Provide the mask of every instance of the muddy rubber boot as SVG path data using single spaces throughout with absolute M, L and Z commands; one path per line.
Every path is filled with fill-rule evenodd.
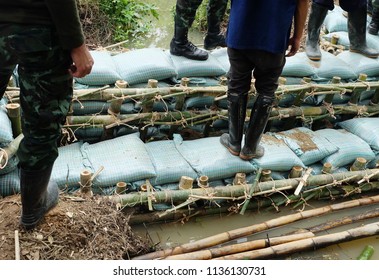
M 58 204 L 59 189 L 57 184 L 49 181 L 52 170 L 52 166 L 46 169 L 35 171 L 20 170 L 20 183 L 22 207 L 21 219 L 20 223 L 26 230 L 30 230 L 36 227 L 37 225 L 48 211 Z
M 225 133 L 221 135 L 220 140 L 221 144 L 227 148 L 232 155 L 238 156 L 240 152 L 241 148 L 241 143 L 243 135 L 243 131 L 245 120 L 246 111 L 248 96 L 247 94 L 241 96 L 235 93 L 228 93 L 228 114 L 229 124 L 228 122 L 229 130 L 229 134 Z
M 372 19 L 368 27 L 368 33 L 373 35 L 377 35 L 379 30 L 379 10 L 378 8 L 374 8 L 372 14 Z
M 348 17 L 348 31 L 350 43 L 350 51 L 353 52 L 362 54 L 370 58 L 376 58 L 379 56 L 379 52 L 374 49 L 368 47 L 366 40 L 366 34 L 367 14 L 365 8 L 360 8 L 349 12 Z
M 309 17 L 308 26 L 308 31 L 306 41 L 305 52 L 309 59 L 317 61 L 321 59 L 321 53 L 319 43 L 319 39 L 321 27 L 324 21 L 328 11 L 326 7 L 320 5 L 313 2 L 311 10 Z
M 188 40 L 188 28 L 176 27 L 175 28 L 175 32 L 174 37 L 171 41 L 170 46 L 170 53 L 173 55 L 186 57 L 186 58 L 194 60 L 207 60 L 208 58 L 208 52 L 204 50 L 200 49 L 190 42 Z
M 251 113 L 250 119 L 247 130 L 245 136 L 245 144 L 240 153 L 239 157 L 244 160 L 250 160 L 254 158 L 261 158 L 264 154 L 264 148 L 259 145 L 260 140 L 263 134 L 267 124 L 273 105 L 273 98 L 268 97 L 259 95 L 256 100 L 253 106 Z

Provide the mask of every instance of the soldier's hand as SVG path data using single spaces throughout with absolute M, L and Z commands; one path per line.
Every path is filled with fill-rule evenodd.
M 293 56 L 297 53 L 300 48 L 300 39 L 298 39 L 294 37 L 291 37 L 289 41 L 289 47 L 288 51 L 286 55 L 288 57 Z
M 85 76 L 91 72 L 94 61 L 88 49 L 85 44 L 82 44 L 82 45 L 78 47 L 71 50 L 71 55 L 73 62 L 69 70 L 73 77 L 80 78 Z

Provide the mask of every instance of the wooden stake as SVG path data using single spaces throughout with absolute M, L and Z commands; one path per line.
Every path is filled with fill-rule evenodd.
M 301 179 L 299 184 L 296 189 L 294 193 L 295 196 L 299 195 L 302 190 L 303 187 L 305 186 L 309 176 L 310 176 L 313 169 L 312 168 L 308 168 L 305 173 L 303 177 Z

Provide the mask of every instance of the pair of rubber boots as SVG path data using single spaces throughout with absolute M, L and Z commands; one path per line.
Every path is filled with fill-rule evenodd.
M 204 40 L 204 47 L 206 50 L 201 49 L 196 46 L 188 40 L 188 28 L 175 27 L 175 33 L 173 38 L 170 43 L 170 53 L 177 56 L 182 56 L 194 60 L 207 60 L 209 56 L 207 50 L 212 50 L 218 47 L 226 47 L 225 36 L 221 35 L 219 31 L 213 32 L 208 32 Z
M 379 56 L 379 52 L 374 49 L 368 47 L 366 41 L 367 10 L 365 7 L 348 12 L 348 30 L 350 45 L 350 51 L 353 52 L 359 53 L 371 58 L 376 58 Z M 321 27 L 323 23 L 328 12 L 327 8 L 313 2 L 309 18 L 308 25 L 308 32 L 306 42 L 305 50 L 307 55 L 309 59 L 317 61 L 321 59 L 321 53 L 319 45 L 319 39 Z
M 23 228 L 27 230 L 30 230 L 36 227 L 50 209 L 57 205 L 59 194 L 59 189 L 57 184 L 50 181 L 50 178 L 52 170 L 52 166 L 42 170 L 32 171 L 20 169 L 20 184 L 22 208 L 21 218 L 20 223 Z
M 264 148 L 259 143 L 266 127 L 272 109 L 273 99 L 269 97 L 259 94 L 252 107 L 250 118 L 245 135 L 243 148 L 241 150 L 241 145 L 243 138 L 245 119 L 248 97 L 247 95 L 240 96 L 236 94 L 230 93 L 228 95 L 228 107 L 229 129 L 229 133 L 221 135 L 220 140 L 221 144 L 227 148 L 231 154 L 239 157 L 244 160 L 250 160 L 254 158 L 261 158 L 264 154 Z

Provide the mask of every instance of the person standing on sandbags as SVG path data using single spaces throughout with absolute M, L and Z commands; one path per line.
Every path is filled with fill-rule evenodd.
M 196 60 L 208 60 L 208 53 L 206 50 L 212 50 L 217 47 L 225 47 L 225 37 L 221 33 L 220 27 L 224 17 L 228 1 L 229 0 L 209 0 L 207 8 L 207 21 L 208 27 L 206 36 L 204 40 L 204 50 L 200 49 L 188 40 L 188 33 L 189 29 L 192 25 L 195 18 L 196 12 L 203 0 L 177 0 L 176 7 L 176 12 L 174 22 L 174 36 L 170 43 L 170 53 L 173 55 L 187 57 L 185 58 Z
M 272 107 L 275 98 L 274 94 L 278 86 L 278 80 L 282 72 L 285 62 L 285 56 L 293 56 L 299 50 L 308 11 L 308 0 L 231 0 L 231 9 L 227 33 L 227 49 L 230 65 L 228 76 L 228 89 L 227 93 L 228 103 L 228 133 L 223 134 L 220 138 L 220 142 L 228 149 L 230 153 L 245 160 L 262 157 L 264 153 L 264 148 L 258 144 L 265 129 Z M 241 150 L 248 95 L 251 86 L 252 74 L 255 79 L 255 87 L 258 94 L 251 111 L 250 120 L 245 135 L 244 145 Z M 291 26 L 294 21 L 294 29 L 291 37 Z
M 19 146 L 17 153 L 20 170 L 20 182 L 22 209 L 20 225 L 27 230 L 35 228 L 47 212 L 58 203 L 59 190 L 57 184 L 50 181 L 53 165 L 58 155 L 57 142 L 70 105 L 73 93 L 73 77 L 83 77 L 90 73 L 94 62 L 84 42 L 84 38 L 75 0 L 0 0 L 0 100 L 4 94 L 13 71 L 17 64 L 20 86 L 20 101 L 22 113 L 22 132 L 24 137 Z
M 366 37 L 367 13 L 367 0 L 340 0 L 339 3 L 342 9 L 348 12 L 348 30 L 350 45 L 350 51 L 362 54 L 370 58 L 376 58 L 379 56 L 379 52 L 367 46 Z M 334 10 L 334 0 L 313 0 L 309 17 L 305 51 L 309 59 L 316 61 L 321 60 L 321 52 L 319 44 L 319 39 L 321 27 L 329 10 Z

